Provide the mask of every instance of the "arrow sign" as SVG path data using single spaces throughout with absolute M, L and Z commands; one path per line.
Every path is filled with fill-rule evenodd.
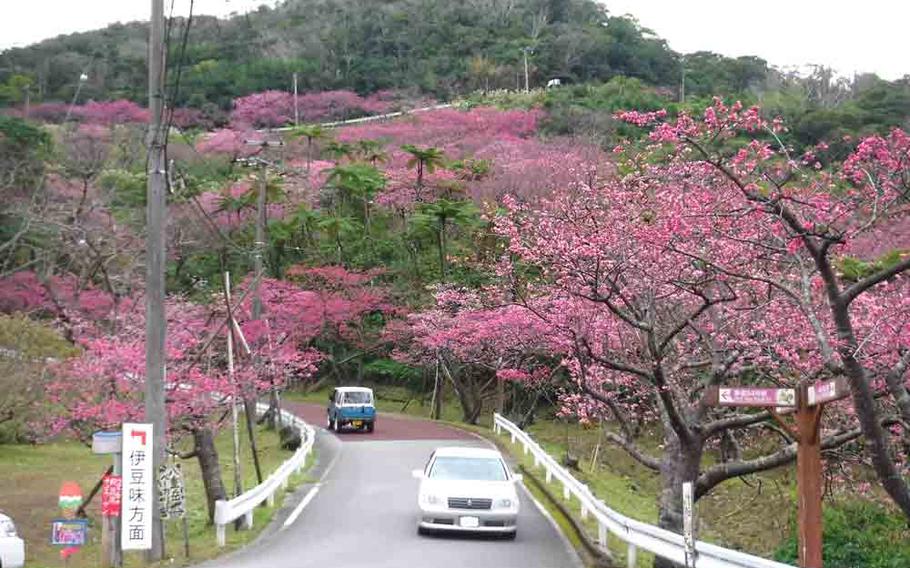
M 743 387 L 719 387 L 718 392 L 717 404 L 721 406 L 748 406 L 771 407 L 796 407 L 796 389 L 788 389 Z
M 845 379 L 841 378 L 833 380 L 821 381 L 807 387 L 807 401 L 809 406 L 813 406 L 835 400 L 843 398 L 849 395 L 849 388 Z

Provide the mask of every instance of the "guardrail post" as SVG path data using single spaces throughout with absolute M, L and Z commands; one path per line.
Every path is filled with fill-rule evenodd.
M 571 499 L 571 496 L 569 488 L 567 483 L 563 481 L 563 495 L 564 499 L 569 500 Z
M 244 515 L 243 527 L 246 531 L 253 528 L 253 511 L 251 510 Z
M 599 522 L 598 527 L 598 542 L 601 547 L 605 549 L 608 547 L 608 536 L 607 529 L 605 525 Z
M 534 456 L 534 467 L 539 467 L 540 463 L 540 461 L 539 454 L 535 453 Z
M 226 543 L 225 525 L 217 524 L 216 527 L 216 539 L 218 547 L 225 547 Z
M 637 568 L 637 546 L 629 542 L 628 546 L 627 557 L 627 568 Z
M 511 435 L 511 442 L 513 445 L 516 441 L 516 436 L 514 432 L 512 432 Z
M 524 454 L 527 455 L 529 451 L 529 446 L 527 442 L 524 442 L 523 444 Z
M 552 471 L 548 468 L 547 467 L 545 479 L 548 484 L 552 482 Z
M 583 520 L 587 519 L 588 515 L 588 510 L 584 502 L 582 502 L 580 512 L 582 520 Z
M 266 499 L 266 503 L 269 508 L 274 507 L 275 503 L 275 492 L 273 491 L 268 495 Z

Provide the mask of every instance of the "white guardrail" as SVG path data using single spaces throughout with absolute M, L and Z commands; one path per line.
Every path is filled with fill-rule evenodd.
M 245 528 L 251 528 L 253 521 L 253 509 L 265 501 L 270 506 L 274 505 L 276 492 L 287 488 L 290 475 L 300 471 L 313 447 L 315 436 L 314 428 L 296 416 L 283 410 L 281 416 L 281 424 L 295 426 L 301 431 L 301 445 L 290 458 L 260 484 L 232 499 L 216 501 L 214 519 L 218 546 L 224 546 L 226 538 L 226 526 L 243 516 Z M 269 404 L 257 403 L 257 412 L 264 412 L 268 410 Z
M 683 536 L 625 516 L 608 507 L 604 502 L 596 497 L 587 486 L 575 478 L 524 431 L 501 415 L 494 413 L 494 430 L 498 435 L 505 431 L 511 436 L 512 443 L 521 442 L 525 454 L 531 453 L 536 467 L 544 467 L 546 476 L 546 482 L 551 483 L 554 477 L 563 485 L 563 497 L 568 500 L 573 497 L 579 501 L 583 520 L 590 515 L 597 520 L 599 527 L 597 543 L 606 551 L 608 531 L 628 545 L 627 558 L 627 568 L 636 568 L 638 548 L 685 566 L 685 548 Z M 700 541 L 696 541 L 696 559 L 688 564 L 693 568 L 793 568 L 789 565 Z

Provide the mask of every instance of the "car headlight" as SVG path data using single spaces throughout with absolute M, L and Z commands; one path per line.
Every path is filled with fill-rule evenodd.
M 494 508 L 511 508 L 515 505 L 516 501 L 512 499 L 508 498 L 499 499 L 494 502 Z
M 432 494 L 425 494 L 421 497 L 424 503 L 430 505 L 437 505 L 442 502 L 442 498 L 436 495 Z

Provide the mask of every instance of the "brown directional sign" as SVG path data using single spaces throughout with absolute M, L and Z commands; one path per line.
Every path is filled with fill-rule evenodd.
M 708 402 L 713 405 L 722 406 L 775 407 L 796 407 L 796 390 L 784 388 L 733 387 L 714 387 L 707 392 Z
M 809 407 L 844 398 L 850 394 L 849 387 L 847 381 L 842 378 L 831 380 L 821 381 L 807 387 L 807 403 Z

